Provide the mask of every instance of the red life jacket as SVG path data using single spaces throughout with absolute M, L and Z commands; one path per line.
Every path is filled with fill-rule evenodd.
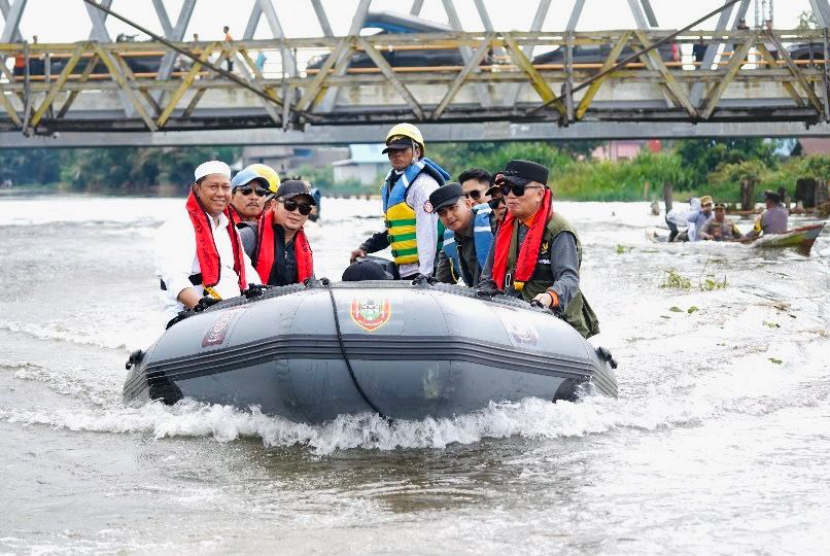
M 514 289 L 521 290 L 523 286 L 532 276 L 537 266 L 541 244 L 546 226 L 553 214 L 551 190 L 546 188 L 542 205 L 535 215 L 532 223 L 521 245 L 512 279 Z M 499 289 L 504 289 L 505 285 L 510 246 L 517 218 L 508 212 L 503 223 L 499 226 L 495 240 L 496 244 L 491 278 L 497 283 Z
M 194 228 L 196 237 L 196 251 L 200 266 L 202 278 L 202 283 L 205 289 L 212 288 L 219 282 L 220 276 L 221 261 L 214 240 L 210 217 L 205 211 L 203 206 L 192 190 L 185 205 Z M 227 228 L 233 250 L 234 261 L 233 268 L 238 277 L 240 291 L 245 291 L 247 287 L 242 245 L 236 226 L 239 220 L 234 211 L 227 207 L 224 212 L 229 221 Z
M 268 283 L 274 263 L 275 253 L 275 241 L 274 220 L 275 212 L 267 211 L 260 219 L 258 225 L 258 235 L 257 250 L 254 265 L 263 283 Z M 308 278 L 313 277 L 313 260 L 312 251 L 302 227 L 296 233 L 294 239 L 295 256 L 297 264 L 297 275 L 298 283 L 302 283 Z

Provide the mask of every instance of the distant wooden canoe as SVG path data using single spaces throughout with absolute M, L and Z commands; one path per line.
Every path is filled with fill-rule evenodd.
M 796 228 L 783 234 L 766 235 L 753 242 L 752 245 L 758 248 L 795 248 L 803 255 L 808 256 L 816 239 L 823 230 L 825 223 L 820 223 Z
M 751 245 L 757 248 L 771 249 L 776 248 L 792 248 L 796 250 L 801 254 L 805 256 L 809 256 L 813 245 L 816 239 L 821 233 L 826 223 L 820 223 L 796 228 L 783 234 L 766 235 L 752 242 L 730 241 L 725 243 L 730 243 L 746 245 Z M 666 243 L 669 236 L 659 234 L 656 229 L 651 228 L 646 231 L 646 235 L 649 240 L 655 243 Z

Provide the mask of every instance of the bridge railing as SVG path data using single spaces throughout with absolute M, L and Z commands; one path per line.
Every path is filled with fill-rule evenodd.
M 722 121 L 778 118 L 805 121 L 830 121 L 828 106 L 828 42 L 826 30 L 696 32 L 683 34 L 607 74 L 616 63 L 670 35 L 670 31 L 633 31 L 563 33 L 541 32 L 412 34 L 218 42 L 176 43 L 194 54 L 196 61 L 181 55 L 167 72 L 161 63 L 169 48 L 156 42 L 41 44 L 0 44 L 0 129 L 39 133 L 54 130 L 120 129 L 126 131 L 220 128 L 232 125 L 300 127 L 307 123 L 343 124 L 365 122 L 464 120 L 481 121 L 555 121 L 564 126 L 585 120 L 624 121 L 639 120 Z M 228 69 L 261 94 L 254 95 L 206 66 L 206 62 Z M 702 61 L 707 47 L 720 51 L 706 68 Z M 288 51 L 298 63 L 296 72 L 281 57 Z M 533 45 L 533 59 L 523 52 Z

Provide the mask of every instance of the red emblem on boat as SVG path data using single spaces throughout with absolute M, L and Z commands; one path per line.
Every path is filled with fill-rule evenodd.
M 217 319 L 203 338 L 202 343 L 203 348 L 212 346 L 221 345 L 225 340 L 229 329 L 231 325 L 235 320 L 244 310 L 238 308 L 228 310 Z
M 353 321 L 360 327 L 369 332 L 373 332 L 387 323 L 391 316 L 391 303 L 388 299 L 365 298 L 367 299 L 353 299 L 351 305 L 350 315 Z

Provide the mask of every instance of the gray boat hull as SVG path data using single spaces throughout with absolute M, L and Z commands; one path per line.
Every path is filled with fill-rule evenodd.
M 172 404 L 185 397 L 208 403 L 228 404 L 243 408 L 258 406 L 264 413 L 278 415 L 295 421 L 324 422 L 341 415 L 377 411 L 392 419 L 419 419 L 463 414 L 485 407 L 492 401 L 518 401 L 532 396 L 549 400 L 573 399 L 583 387 L 615 397 L 617 385 L 608 355 L 598 351 L 562 320 L 519 301 L 505 298 L 490 301 L 477 298 L 466 287 L 414 285 L 400 282 L 362 282 L 278 288 L 255 300 L 229 300 L 175 324 L 133 365 L 124 387 L 124 400 L 131 405 L 158 398 Z

